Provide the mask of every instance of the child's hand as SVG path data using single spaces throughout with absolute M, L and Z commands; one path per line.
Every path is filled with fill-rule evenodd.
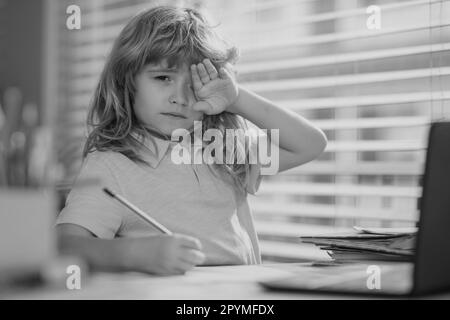
M 192 237 L 177 234 L 172 236 L 164 235 L 160 235 L 142 238 L 130 239 L 128 247 L 129 253 L 125 255 L 129 258 L 127 269 L 151 273 L 161 275 L 166 275 L 183 274 L 197 265 L 203 263 L 205 257 L 201 250 L 201 246 L 200 241 Z
M 197 111 L 201 111 L 208 115 L 212 115 L 220 113 L 224 111 L 235 102 L 238 96 L 238 87 L 236 82 L 230 71 L 225 68 L 220 68 L 219 73 L 209 59 L 205 59 L 203 62 L 196 65 L 191 65 L 191 69 L 194 91 L 198 100 L 198 102 L 194 104 L 193 109 Z

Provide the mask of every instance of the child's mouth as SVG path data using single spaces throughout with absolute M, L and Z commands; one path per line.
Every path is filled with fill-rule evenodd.
M 181 114 L 177 113 L 161 113 L 161 114 L 171 117 L 186 119 L 187 119 L 187 117 Z

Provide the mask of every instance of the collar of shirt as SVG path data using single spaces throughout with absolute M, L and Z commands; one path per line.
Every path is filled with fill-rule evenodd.
M 161 161 L 168 152 L 170 150 L 176 145 L 179 144 L 183 147 L 193 161 L 190 163 L 194 163 L 191 154 L 192 148 L 197 155 L 197 159 L 202 159 L 202 152 L 202 148 L 194 148 L 194 146 L 190 144 L 191 137 L 187 135 L 183 137 L 181 142 L 166 140 L 160 138 L 149 134 L 148 136 L 144 137 L 136 133 L 130 134 L 136 139 L 142 143 L 144 147 L 144 152 L 149 156 L 145 158 L 147 159 L 152 168 L 157 168 Z

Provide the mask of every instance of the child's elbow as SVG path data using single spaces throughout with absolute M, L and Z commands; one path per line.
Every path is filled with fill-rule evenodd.
M 321 150 L 320 153 L 322 153 L 325 149 L 328 143 L 328 140 L 325 134 L 322 130 L 319 131 L 321 143 L 320 141 Z
M 319 129 L 318 128 L 315 136 L 314 151 L 314 158 L 316 158 L 322 154 L 327 146 L 328 140 L 325 134 L 322 130 Z

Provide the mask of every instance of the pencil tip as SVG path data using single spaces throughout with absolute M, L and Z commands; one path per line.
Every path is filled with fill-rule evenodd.
M 112 197 L 114 197 L 114 195 L 109 189 L 105 188 L 103 188 L 103 191 L 107 194 Z

